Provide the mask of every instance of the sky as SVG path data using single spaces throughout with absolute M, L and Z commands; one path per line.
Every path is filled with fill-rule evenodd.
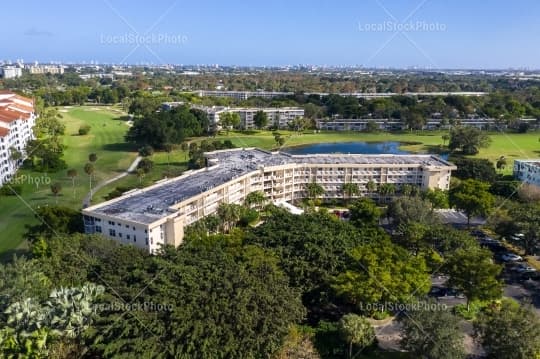
M 106 0 L 80 1 L 70 0 L 28 0 L 24 1 L 7 1 L 1 6 L 2 18 L 0 25 L 0 59 L 48 62 L 94 62 L 104 63 L 205 65 L 209 64 L 259 66 L 308 64 L 313 65 L 354 65 L 382 68 L 456 68 L 494 69 L 517 68 L 540 69 L 540 1 L 536 0 L 314 0 L 229 1 L 209 0 L 154 0 L 150 1 Z

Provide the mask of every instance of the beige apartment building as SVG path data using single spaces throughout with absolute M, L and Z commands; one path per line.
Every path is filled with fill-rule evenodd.
M 109 238 L 123 243 L 136 245 L 153 253 L 165 244 L 177 246 L 182 243 L 185 227 L 207 216 L 215 213 L 220 203 L 243 203 L 248 194 L 255 191 L 263 191 L 268 200 L 274 202 L 290 202 L 307 197 L 306 188 L 309 183 L 316 182 L 325 189 L 323 199 L 343 198 L 342 187 L 343 183 L 357 183 L 361 191 L 360 197 L 368 194 L 367 183 L 372 181 L 377 184 L 392 183 L 399 187 L 408 184 L 425 189 L 432 188 L 448 189 L 452 170 L 457 167 L 433 155 L 372 155 L 348 154 L 292 155 L 281 152 L 270 152 L 253 148 L 246 148 L 211 152 L 206 154 L 208 167 L 194 171 L 189 171 L 179 177 L 162 181 L 150 187 L 129 192 L 118 198 L 84 209 L 85 232 L 90 233 L 100 233 Z

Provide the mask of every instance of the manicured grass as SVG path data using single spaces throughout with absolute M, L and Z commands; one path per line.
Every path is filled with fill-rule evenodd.
M 94 183 L 109 178 L 126 169 L 136 156 L 134 149 L 124 141 L 124 136 L 129 127 L 120 118 L 122 114 L 119 110 L 112 108 L 84 106 L 71 108 L 58 108 L 63 116 L 62 122 L 67 126 L 63 142 L 66 147 L 64 158 L 70 168 L 75 168 L 78 172 L 74 188 L 65 170 L 54 173 L 38 173 L 22 169 L 18 174 L 19 182 L 23 187 L 23 193 L 20 199 L 14 196 L 0 197 L 0 254 L 13 250 L 22 244 L 25 225 L 37 223 L 33 212 L 36 207 L 55 204 L 56 200 L 52 194 L 50 188 L 51 183 L 59 182 L 62 186 L 61 194 L 57 198 L 58 204 L 80 210 L 82 201 L 89 189 L 89 180 L 83 169 L 88 160 L 88 155 L 93 152 L 98 154 L 98 159 L 95 165 Z M 90 133 L 84 137 L 77 134 L 80 124 L 88 123 L 91 127 Z M 41 185 L 35 186 L 37 180 L 41 180 Z M 23 181 L 25 175 L 27 179 Z

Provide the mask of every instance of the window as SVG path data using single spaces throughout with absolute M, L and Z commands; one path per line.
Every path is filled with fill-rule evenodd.
M 131 237 L 128 233 L 126 236 L 127 241 L 128 240 L 132 239 L 131 238 Z
M 114 229 L 109 229 L 109 235 L 113 237 L 117 236 L 116 235 L 116 233 Z
M 102 229 L 101 226 L 97 226 L 96 225 L 95 230 L 97 233 L 102 233 Z
M 118 237 L 122 238 L 122 233 L 118 233 Z

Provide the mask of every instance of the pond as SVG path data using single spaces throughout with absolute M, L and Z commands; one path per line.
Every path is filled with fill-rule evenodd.
M 290 147 L 282 149 L 283 152 L 295 155 L 317 154 L 336 153 L 341 153 L 345 154 L 349 153 L 354 154 L 409 154 L 410 152 L 401 150 L 400 146 L 404 144 L 400 142 L 387 141 L 385 142 L 352 142 L 330 143 L 321 143 L 298 146 Z

